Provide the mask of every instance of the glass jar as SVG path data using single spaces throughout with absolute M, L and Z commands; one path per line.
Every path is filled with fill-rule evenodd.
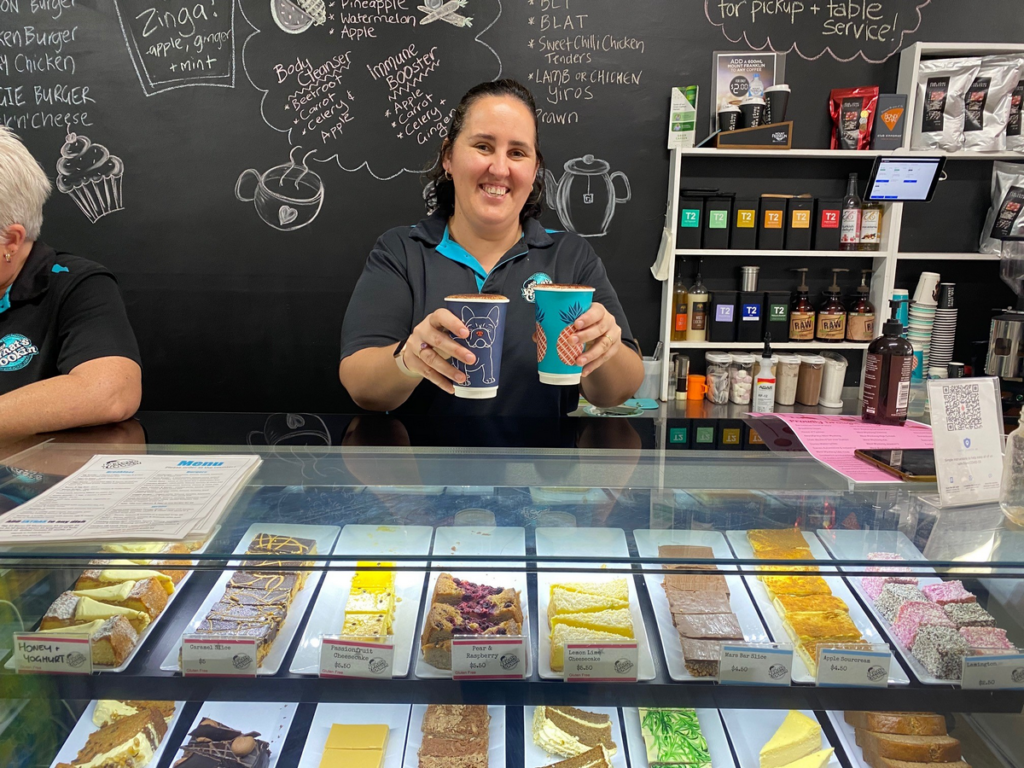
M 706 363 L 706 379 L 707 391 L 706 396 L 709 401 L 716 404 L 724 404 L 729 401 L 730 381 L 730 373 L 729 369 L 732 357 L 729 353 L 713 352 L 708 352 L 705 357 Z
M 750 403 L 753 385 L 753 376 L 756 359 L 753 354 L 732 354 L 730 366 L 730 396 L 731 402 L 741 405 L 745 405 Z
M 806 406 L 817 406 L 819 402 L 825 358 L 819 355 L 800 355 L 800 367 L 797 385 L 796 402 Z
M 800 357 L 794 354 L 780 354 L 777 368 L 775 398 L 777 404 L 791 406 L 795 404 L 800 365 Z

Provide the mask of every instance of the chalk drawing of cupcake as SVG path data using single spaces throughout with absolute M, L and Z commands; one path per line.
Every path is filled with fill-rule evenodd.
M 92 143 L 87 137 L 70 132 L 61 150 L 61 157 L 56 166 L 58 171 L 57 184 L 59 191 L 70 196 L 93 224 L 108 213 L 123 210 L 122 190 L 123 162 L 119 157 L 113 155 L 101 144 Z

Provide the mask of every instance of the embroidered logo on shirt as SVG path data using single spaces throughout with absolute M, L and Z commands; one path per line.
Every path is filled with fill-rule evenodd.
M 54 274 L 63 272 L 68 273 L 71 271 L 66 267 L 59 264 L 53 264 L 52 271 Z
M 25 336 L 18 334 L 9 334 L 0 339 L 0 372 L 11 372 L 19 370 L 29 365 L 33 358 L 39 353 L 39 349 Z
M 543 284 L 552 284 L 554 281 L 545 273 L 539 272 L 533 274 L 524 282 L 522 290 L 522 295 L 525 300 L 530 303 L 535 303 L 534 289 L 536 285 Z
M 11 304 L 9 299 L 10 295 L 11 287 L 9 287 L 1 297 L 0 295 L 0 314 L 10 309 Z

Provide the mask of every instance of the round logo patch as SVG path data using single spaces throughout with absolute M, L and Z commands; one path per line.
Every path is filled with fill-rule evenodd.
M 552 284 L 554 281 L 545 273 L 539 272 L 533 274 L 524 282 L 522 290 L 522 295 L 525 300 L 530 303 L 535 303 L 534 289 L 536 285 L 543 284 Z
M 9 334 L 0 339 L 0 372 L 12 372 L 25 368 L 40 351 L 26 336 L 18 334 Z

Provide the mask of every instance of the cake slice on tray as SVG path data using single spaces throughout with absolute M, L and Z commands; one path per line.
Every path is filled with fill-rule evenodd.
M 820 768 L 828 762 L 833 752 L 831 748 L 821 749 L 821 728 L 817 721 L 795 710 L 791 710 L 787 714 L 783 722 L 768 742 L 763 745 L 759 753 L 760 768 Z
M 268 742 L 258 738 L 261 734 L 255 731 L 244 733 L 210 718 L 203 718 L 200 723 L 189 735 L 189 741 L 180 748 L 185 755 L 173 764 L 173 768 L 268 768 L 271 752 Z
M 166 607 L 168 600 L 168 593 L 157 580 L 149 578 L 135 581 L 126 581 L 102 587 L 87 589 L 73 589 L 73 593 L 81 597 L 86 597 L 104 603 L 147 613 L 154 620 Z
M 86 743 L 70 763 L 58 763 L 54 768 L 105 768 L 110 765 L 119 768 L 144 768 L 149 765 L 167 730 L 165 719 L 157 709 L 146 709 L 131 715 L 117 720 L 90 734 Z
M 699 720 L 695 709 L 681 708 L 648 708 L 640 707 L 638 711 L 648 764 L 652 768 L 666 768 L 670 766 L 686 766 L 694 768 L 711 768 L 712 762 L 707 742 L 701 731 Z
M 418 768 L 488 768 L 489 736 L 490 717 L 486 706 L 466 705 L 428 705 L 421 727 L 423 738 L 418 755 Z
M 613 643 L 622 642 L 624 638 L 620 635 L 560 624 L 553 629 L 550 639 L 550 666 L 553 671 L 560 672 L 564 669 L 565 644 L 570 643 Z
M 437 579 L 421 637 L 421 650 L 425 662 L 438 669 L 451 670 L 451 642 L 455 636 L 520 636 L 523 631 L 523 615 L 519 592 L 514 589 L 477 584 L 442 573 Z
M 534 743 L 549 754 L 570 757 L 582 754 L 600 745 L 604 747 L 612 757 L 617 753 L 617 746 L 611 738 L 611 720 L 608 715 L 590 712 L 573 707 L 536 706 L 534 710 L 533 719 L 531 726 Z
M 611 768 L 611 757 L 603 746 L 600 745 L 579 755 L 551 764 L 546 768 Z
M 628 608 L 628 600 L 623 600 L 607 595 L 598 595 L 581 592 L 570 591 L 561 587 L 557 587 L 552 590 L 548 606 L 548 618 L 560 614 L 586 613 Z

